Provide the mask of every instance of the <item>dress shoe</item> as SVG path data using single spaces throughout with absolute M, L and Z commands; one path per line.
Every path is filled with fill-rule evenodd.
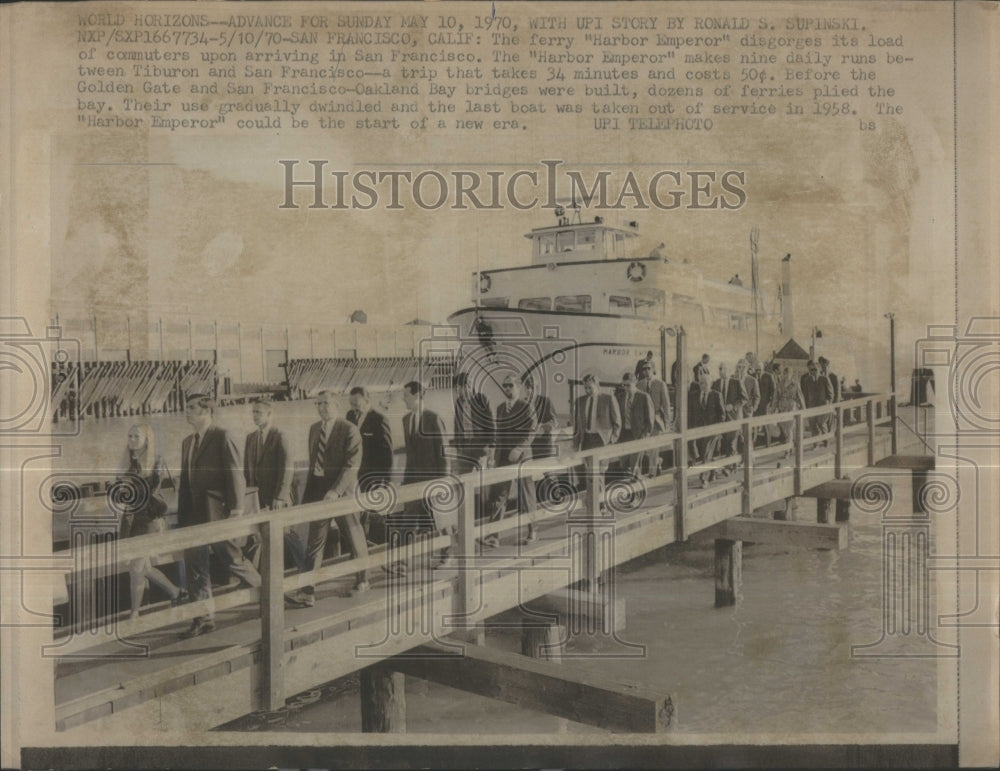
M 382 566 L 382 569 L 391 576 L 405 577 L 407 574 L 407 566 L 405 562 L 401 561 L 395 561 L 386 566 Z
M 208 633 L 213 632 L 216 628 L 214 620 L 197 618 L 193 620 L 192 626 L 181 635 L 184 638 L 193 638 Z
M 176 596 L 170 600 L 171 607 L 176 607 L 189 602 L 190 600 L 190 596 L 186 589 L 181 588 Z
M 537 541 L 537 534 L 534 527 L 529 524 L 526 536 L 521 542 L 521 545 L 528 545 L 536 541 Z
M 351 589 L 350 596 L 358 596 L 370 590 L 371 586 L 367 579 L 359 582 Z
M 285 599 L 287 603 L 295 607 L 313 607 L 315 604 L 315 594 L 302 590 L 298 590 L 285 595 Z
M 500 539 L 498 534 L 491 534 L 480 539 L 480 543 L 486 548 L 495 549 L 500 547 Z

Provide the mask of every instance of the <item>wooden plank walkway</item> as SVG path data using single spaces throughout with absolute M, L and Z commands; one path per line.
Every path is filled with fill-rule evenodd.
M 280 708 L 285 698 L 425 644 L 462 652 L 455 635 L 511 608 L 577 584 L 598 591 L 615 566 L 730 519 L 868 467 L 891 455 L 890 427 L 876 424 L 878 396 L 866 399 L 867 421 L 845 428 L 839 407 L 830 434 L 805 439 L 801 426 L 809 416 L 832 412 L 826 407 L 781 416 L 794 421 L 793 442 L 766 450 L 745 445 L 742 454 L 701 466 L 676 468 L 637 483 L 603 479 L 602 468 L 619 456 L 658 448 L 683 458 L 689 440 L 720 433 L 720 426 L 657 436 L 636 442 L 449 479 L 454 497 L 448 502 L 457 526 L 409 549 L 410 573 L 402 580 L 378 569 L 401 556 L 377 546 L 366 560 L 339 559 L 306 576 L 278 576 L 283 567 L 282 528 L 358 510 L 356 500 L 299 506 L 276 515 L 268 513 L 119 542 L 112 558 L 95 546 L 72 553 L 76 564 L 98 564 L 113 572 L 133 558 L 260 532 L 264 543 L 261 572 L 270 592 L 253 589 L 220 590 L 215 596 L 216 631 L 191 640 L 177 637 L 193 617 L 205 614 L 204 603 L 152 610 L 131 621 L 119 619 L 109 635 L 86 631 L 57 638 L 48 654 L 54 657 L 55 719 L 56 728 L 92 731 L 138 724 L 173 730 L 203 730 L 256 710 Z M 534 478 L 579 467 L 590 482 L 586 490 L 536 512 L 537 541 L 520 545 L 518 516 L 483 525 L 474 521 L 475 490 L 514 480 L 519 474 Z M 282 594 L 313 581 L 318 585 L 316 607 L 285 610 Z M 358 597 L 346 592 L 360 567 L 371 568 L 372 588 Z M 775 422 L 774 415 L 727 424 L 749 438 L 754 427 Z M 420 484 L 397 489 L 393 507 L 423 497 Z M 455 566 L 434 570 L 431 556 L 450 546 Z M 735 465 L 735 473 L 701 485 L 700 473 Z M 476 541 L 494 532 L 501 537 L 501 547 L 478 553 Z

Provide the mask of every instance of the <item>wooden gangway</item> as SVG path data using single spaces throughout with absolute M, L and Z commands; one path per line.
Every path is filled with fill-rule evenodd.
M 262 588 L 224 588 L 216 592 L 217 630 L 191 640 L 178 634 L 207 610 L 203 601 L 172 608 L 161 602 L 132 621 L 120 615 L 58 630 L 46 655 L 54 658 L 55 726 L 60 730 L 112 730 L 138 724 L 174 730 L 206 730 L 253 711 L 280 709 L 286 698 L 409 651 L 432 650 L 462 657 L 462 639 L 498 614 L 572 587 L 581 596 L 613 593 L 614 567 L 661 547 L 834 480 L 843 479 L 891 455 L 895 444 L 892 395 L 883 394 L 779 416 L 792 426 L 791 442 L 766 448 L 754 448 L 754 429 L 777 422 L 778 416 L 766 415 L 512 466 L 392 488 L 364 497 L 311 504 L 152 535 L 85 545 L 53 555 L 67 567 L 58 580 L 90 574 L 114 575 L 142 555 L 178 553 L 184 548 L 260 534 Z M 364 510 L 389 512 L 420 498 L 433 503 L 441 530 L 399 551 L 376 546 L 364 560 L 339 558 L 304 576 L 285 574 L 283 540 L 285 528 Z M 519 539 L 527 517 L 511 516 L 496 522 L 476 522 L 475 494 L 522 477 L 538 480 L 548 473 L 558 479 L 556 494 L 534 514 L 540 538 L 524 546 Z M 657 477 L 631 481 L 604 473 L 620 457 L 648 451 L 668 452 L 674 463 Z M 706 465 L 688 466 L 688 442 L 732 431 L 742 435 L 742 452 Z M 314 582 L 318 586 L 316 607 L 288 610 L 283 600 L 285 593 Z M 371 569 L 373 588 L 358 596 L 346 596 L 357 570 Z M 806 437 L 804 427 L 811 416 L 833 415 L 829 433 Z M 404 579 L 379 570 L 396 559 L 408 559 L 411 569 Z M 455 565 L 435 570 L 434 556 L 448 546 Z M 729 466 L 736 472 L 702 485 L 700 475 Z M 478 542 L 490 533 L 501 536 L 500 549 L 482 549 Z M 614 635 L 606 619 L 588 631 Z

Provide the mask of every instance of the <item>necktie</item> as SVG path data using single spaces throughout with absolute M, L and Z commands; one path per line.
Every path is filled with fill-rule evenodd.
M 265 437 L 263 429 L 258 431 L 256 454 L 256 461 L 258 465 L 262 459 L 263 455 L 263 450 Z
M 326 448 L 328 432 L 326 422 L 324 421 L 321 426 L 321 431 L 317 449 L 316 464 L 316 468 L 321 472 L 323 471 L 325 462 Z
M 189 471 L 193 471 L 194 464 L 195 458 L 198 452 L 200 441 L 200 435 L 197 433 L 195 433 L 189 457 Z
M 593 396 L 589 397 L 588 409 L 587 430 L 589 433 L 593 433 L 594 425 L 594 403 L 595 401 Z

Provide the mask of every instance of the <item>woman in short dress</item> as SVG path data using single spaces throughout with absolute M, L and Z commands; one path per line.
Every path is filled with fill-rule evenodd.
M 162 457 L 156 453 L 154 433 L 148 424 L 136 424 L 129 429 L 127 443 L 123 456 L 120 480 L 136 485 L 132 499 L 136 502 L 123 513 L 120 531 L 120 538 L 163 532 L 167 530 L 165 518 L 167 506 L 157 493 L 166 473 L 166 466 Z M 177 605 L 188 599 L 186 590 L 175 585 L 157 568 L 153 566 L 151 557 L 146 556 L 130 561 L 131 618 L 137 618 L 149 580 L 153 581 L 170 596 L 172 604 Z

